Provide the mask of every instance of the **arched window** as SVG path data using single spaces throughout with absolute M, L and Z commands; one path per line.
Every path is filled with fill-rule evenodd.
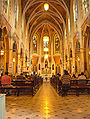
M 80 42 L 78 40 L 76 43 L 76 48 L 78 48 L 79 50 L 80 46 Z
M 74 18 L 75 30 L 77 28 L 78 16 L 78 3 L 77 5 L 78 1 L 79 0 L 75 0 L 74 3 L 74 9 L 73 7 L 74 11 Z
M 16 42 L 14 42 L 13 45 L 13 52 L 16 52 Z
M 17 25 L 17 5 L 16 0 L 14 0 L 15 8 L 14 7 L 15 13 L 15 29 Z
M 76 43 L 76 51 L 79 52 L 80 52 L 80 42 L 78 40 Z
M 8 0 L 4 0 L 3 3 L 3 7 L 4 13 L 7 13 L 8 9 Z
M 46 48 L 47 47 L 48 49 L 49 43 L 49 37 L 48 36 L 44 36 L 43 39 L 43 47 Z
M 59 38 L 57 34 L 55 34 L 55 53 L 60 53 L 60 43 Z
M 33 53 L 37 53 L 37 37 L 36 34 L 33 38 Z
M 82 0 L 83 5 L 84 15 L 85 15 L 89 8 L 89 0 Z

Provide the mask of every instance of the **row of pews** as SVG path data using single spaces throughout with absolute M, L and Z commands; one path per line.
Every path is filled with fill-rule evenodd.
M 7 95 L 16 95 L 17 96 L 25 94 L 29 94 L 33 96 L 34 96 L 39 89 L 43 82 L 43 78 L 39 76 L 34 76 L 28 79 L 27 77 L 27 81 L 24 77 L 24 79 L 18 78 L 14 78 L 13 77 L 12 82 L 10 86 L 2 86 L 1 84 L 1 80 L 0 83 L 0 93 L 5 93 Z
M 79 96 L 81 94 L 90 94 L 90 80 L 89 79 L 83 80 L 77 80 L 75 79 L 74 81 L 74 79 L 70 81 L 70 88 L 65 90 L 68 90 L 67 94 Z M 52 77 L 51 76 L 50 81 L 51 84 L 59 95 L 62 95 L 63 94 L 62 90 L 63 92 L 62 87 L 63 87 L 62 84 L 61 80 L 59 80 L 59 77 Z

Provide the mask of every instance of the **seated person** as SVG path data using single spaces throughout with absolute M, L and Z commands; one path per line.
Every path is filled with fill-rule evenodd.
M 8 72 L 5 72 L 5 75 L 1 77 L 1 82 L 2 86 L 10 86 L 11 84 L 11 79 L 8 75 Z
M 8 72 L 5 72 L 5 75 L 1 77 L 1 85 L 4 87 L 12 87 L 11 83 L 11 79 L 9 75 L 8 77 Z M 6 93 L 6 95 L 10 95 L 11 91 L 8 91 L 8 89 L 6 89 L 5 88 L 4 93 Z
M 74 75 L 73 73 L 72 79 L 76 79 L 75 73 Z
M 81 72 L 81 74 L 78 78 L 78 80 L 85 80 L 86 78 L 83 72 Z
M 70 87 L 70 83 L 71 77 L 66 69 L 65 71 L 64 69 L 64 73 L 61 78 L 62 86 L 62 94 L 63 92 L 62 96 L 67 95 L 67 92 Z

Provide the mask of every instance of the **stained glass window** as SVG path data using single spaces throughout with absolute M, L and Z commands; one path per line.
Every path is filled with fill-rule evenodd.
M 57 34 L 55 34 L 55 53 L 59 53 L 60 49 L 60 43 L 59 38 Z
M 80 48 L 80 42 L 78 40 L 76 45 L 78 45 L 75 47 Z
M 37 37 L 36 34 L 33 38 L 33 53 L 37 53 Z
M 6 12 L 7 14 L 8 4 L 8 0 L 4 0 L 3 5 L 5 6 L 3 6 L 5 14 Z
M 82 0 L 84 11 L 84 13 L 85 15 L 88 10 L 89 6 L 89 0 Z
M 45 54 L 45 58 L 49 57 L 48 56 L 49 48 L 49 37 L 48 36 L 44 36 L 43 39 L 43 50 L 44 52 L 43 53 Z
M 78 17 L 78 11 L 77 0 L 75 0 L 74 7 L 74 17 L 75 29 L 77 27 Z
M 44 36 L 43 39 L 43 45 L 45 49 L 47 47 L 48 49 L 49 43 L 49 37 L 48 36 Z
M 80 42 L 78 40 L 76 43 L 76 48 L 77 52 L 80 52 Z
M 48 47 L 48 42 L 43 41 L 45 42 L 43 43 L 44 47 Z
M 14 1 L 15 5 L 15 27 L 16 29 L 17 21 L 17 7 L 16 0 Z

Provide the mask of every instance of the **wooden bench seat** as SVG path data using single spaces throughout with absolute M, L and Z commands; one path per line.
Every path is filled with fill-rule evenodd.
M 86 79 L 87 80 L 71 80 L 70 83 L 70 89 L 67 91 L 71 93 L 68 94 L 73 94 L 73 91 L 75 95 L 75 92 L 77 96 L 78 95 L 81 93 L 85 93 L 90 94 L 90 83 L 88 83 L 90 80 Z M 51 79 L 50 82 L 51 84 L 59 95 L 62 95 L 63 91 L 62 93 L 62 84 L 60 80 L 59 79 L 59 83 L 58 80 L 54 79 Z
M 15 95 L 19 96 L 21 93 L 26 94 L 31 94 L 33 97 L 34 95 L 38 90 L 43 82 L 43 79 L 40 77 L 34 77 L 34 80 L 30 80 L 20 79 L 13 79 L 11 84 L 13 85 L 9 86 L 1 86 L 1 80 L 0 83 L 0 93 L 3 93 L 14 92 Z
M 90 85 L 84 84 L 79 84 L 75 85 L 71 85 L 69 90 L 67 91 L 71 92 L 69 91 L 74 92 L 76 92 L 76 94 L 78 97 L 81 91 L 81 93 L 85 93 L 85 92 L 89 94 L 90 94 Z
M 0 86 L 0 91 L 1 93 L 5 93 L 10 91 L 14 91 L 15 93 L 14 94 L 18 96 L 19 96 L 22 91 L 23 93 L 28 90 L 28 92 L 30 92 L 33 97 L 34 93 L 33 88 L 34 90 L 33 86 L 12 86 L 14 87 L 6 86 L 2 86 L 4 87 Z

